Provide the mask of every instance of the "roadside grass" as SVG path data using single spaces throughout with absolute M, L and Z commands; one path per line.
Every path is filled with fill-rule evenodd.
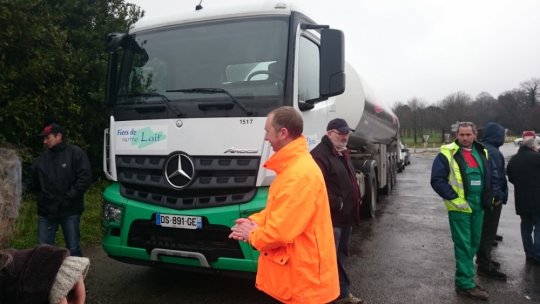
M 414 141 L 414 137 L 401 137 L 401 141 L 408 147 L 411 148 L 415 147 L 419 148 L 424 147 L 423 137 L 421 135 L 417 137 L 417 142 L 415 145 Z M 431 135 L 430 134 L 428 141 L 427 147 L 438 147 L 442 144 L 441 142 L 442 138 L 440 133 L 435 133 Z
M 417 147 L 415 148 L 420 148 L 424 147 L 423 138 L 422 136 L 418 136 L 417 138 L 417 142 L 415 145 L 414 141 L 414 137 L 401 137 L 401 140 L 407 147 L 412 148 Z M 428 142 L 427 147 L 438 147 L 442 145 L 442 138 L 440 133 L 434 132 L 434 133 L 430 135 Z M 505 140 L 506 143 L 512 142 L 517 138 L 514 136 L 507 136 L 506 135 Z
M 100 180 L 93 184 L 85 194 L 85 210 L 82 215 L 81 220 L 81 246 L 84 247 L 91 245 L 100 244 L 102 237 L 101 225 L 102 207 L 102 195 L 104 188 L 108 185 L 108 181 Z M 37 195 L 33 194 L 26 194 L 23 198 L 19 215 L 14 227 L 13 236 L 11 240 L 11 247 L 19 249 L 32 247 L 37 244 L 37 228 L 38 224 L 37 205 Z M 56 238 L 56 245 L 60 246 L 64 246 L 64 242 L 62 233 L 59 226 Z

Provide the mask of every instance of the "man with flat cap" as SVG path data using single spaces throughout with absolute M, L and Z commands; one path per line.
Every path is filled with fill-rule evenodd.
M 46 148 L 34 161 L 32 165 L 32 186 L 39 187 L 40 191 L 38 199 L 38 240 L 39 244 L 55 245 L 55 236 L 59 226 L 61 226 L 66 245 L 72 256 L 82 256 L 80 245 L 80 220 L 84 207 L 83 201 L 85 192 L 91 184 L 92 180 L 91 167 L 87 155 L 79 146 L 64 142 L 65 134 L 63 127 L 54 123 L 45 126 L 38 136 L 43 137 L 43 143 Z
M 349 246 L 349 242 L 352 230 L 352 225 L 358 214 L 360 203 L 360 194 L 355 172 L 347 146 L 350 132 L 355 130 L 350 128 L 345 120 L 340 118 L 337 118 L 330 121 L 327 126 L 327 133 L 323 137 L 321 141 L 311 152 L 313 157 L 320 168 L 323 174 L 329 198 L 330 207 L 337 257 L 339 281 L 340 285 L 340 295 L 334 303 L 363 303 L 363 300 L 356 297 L 350 292 L 350 281 L 345 269 L 345 263 L 348 256 Z

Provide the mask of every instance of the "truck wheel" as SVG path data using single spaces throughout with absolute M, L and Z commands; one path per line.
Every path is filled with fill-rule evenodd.
M 393 180 L 392 175 L 393 170 L 391 168 L 387 171 L 386 186 L 380 190 L 383 195 L 389 195 L 392 189 L 393 185 L 392 180 Z
M 366 192 L 362 200 L 361 212 L 361 216 L 365 218 L 376 218 L 375 212 L 377 208 L 377 185 L 375 173 L 371 172 L 367 177 L 367 181 L 365 187 Z
M 395 186 L 397 183 L 397 165 L 396 163 L 392 161 L 388 166 L 386 185 L 380 192 L 384 195 L 390 195 L 391 191 Z
M 397 166 L 398 166 L 397 162 L 394 162 L 392 166 L 392 172 L 391 176 L 392 180 L 392 188 L 393 190 L 396 186 L 397 182 Z

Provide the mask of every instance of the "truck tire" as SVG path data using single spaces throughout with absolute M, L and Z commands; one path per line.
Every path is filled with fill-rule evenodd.
M 398 165 L 397 160 L 394 160 L 393 164 L 392 165 L 392 188 L 393 190 L 396 186 L 397 182 L 397 177 Z
M 387 172 L 386 185 L 385 187 L 381 189 L 381 194 L 385 195 L 389 195 L 391 191 L 393 186 L 392 183 L 392 171 L 390 167 Z
M 366 192 L 362 200 L 361 211 L 361 216 L 365 218 L 373 218 L 377 217 L 375 213 L 377 209 L 377 186 L 376 177 L 374 172 L 367 176 L 365 188 Z
M 364 218 L 375 218 L 376 214 L 378 198 L 378 192 L 377 173 L 376 162 L 372 160 L 368 160 L 363 162 L 360 169 L 363 173 L 365 177 L 365 193 L 362 199 L 362 204 L 360 210 L 360 216 Z
M 392 159 L 391 159 L 388 165 L 387 176 L 386 186 L 382 189 L 381 193 L 384 195 L 389 195 L 397 183 L 397 166 L 396 162 Z

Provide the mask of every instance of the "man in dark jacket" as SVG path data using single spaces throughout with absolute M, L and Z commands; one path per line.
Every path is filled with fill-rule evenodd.
M 494 199 L 492 208 L 485 209 L 481 242 L 476 257 L 476 263 L 478 266 L 478 274 L 487 277 L 504 281 L 507 278 L 505 274 L 499 271 L 500 264 L 492 259 L 491 253 L 497 230 L 503 204 L 506 204 L 508 197 L 508 190 L 505 172 L 505 160 L 498 148 L 504 144 L 505 130 L 500 124 L 490 122 L 486 124 L 482 142 L 488 151 L 488 156 L 491 167 L 491 188 Z
M 348 255 L 349 241 L 351 234 L 353 222 L 358 214 L 360 198 L 359 189 L 355 172 L 350 157 L 349 152 L 346 147 L 349 137 L 349 133 L 354 130 L 349 127 L 345 120 L 337 118 L 329 122 L 327 129 L 327 134 L 323 137 L 321 142 L 310 152 L 321 169 L 324 177 L 329 199 L 337 256 L 340 287 L 340 297 L 333 303 L 363 303 L 363 300 L 356 297 L 350 292 L 350 281 L 344 267 L 346 259 Z
M 92 181 L 90 164 L 86 153 L 78 146 L 64 142 L 64 130 L 60 125 L 53 123 L 45 127 L 39 135 L 43 138 L 43 142 L 47 149 L 32 163 L 32 171 L 34 183 L 40 186 L 40 192 L 38 200 L 38 213 L 39 217 L 38 230 L 38 240 L 40 244 L 47 244 L 54 245 L 56 233 L 59 225 L 62 229 L 66 245 L 72 256 L 82 256 L 80 245 L 80 218 L 84 208 L 83 201 L 85 192 L 89 187 Z
M 431 173 L 431 185 L 434 190 L 443 200 L 448 211 L 449 221 L 454 248 L 454 253 L 456 261 L 455 284 L 457 293 L 476 299 L 486 300 L 490 297 L 485 290 L 474 281 L 474 258 L 480 243 L 484 214 L 484 209 L 491 209 L 493 198 L 490 190 L 491 182 L 491 170 L 487 158 L 487 151 L 481 143 L 476 142 L 477 130 L 475 125 L 470 122 L 459 122 L 455 142 L 441 146 L 440 152 L 434 160 Z
M 526 256 L 526 261 L 534 265 L 540 265 L 540 186 L 540 155 L 535 139 L 534 131 L 529 134 L 524 132 L 523 136 L 523 140 L 517 153 L 510 160 L 507 167 L 507 173 L 509 181 L 514 184 L 514 189 L 516 213 L 521 217 L 521 233 L 523 245 Z

